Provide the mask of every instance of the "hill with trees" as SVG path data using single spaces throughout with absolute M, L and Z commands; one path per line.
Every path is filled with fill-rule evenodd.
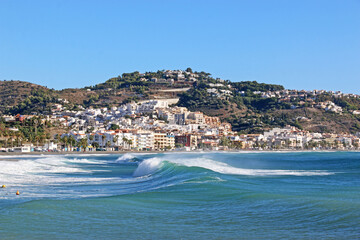
M 180 99 L 176 105 L 186 107 L 192 111 L 200 111 L 211 116 L 216 116 L 232 124 L 234 130 L 246 133 L 258 133 L 274 127 L 282 127 L 286 125 L 292 125 L 302 129 L 321 132 L 349 132 L 354 133 L 360 131 L 360 99 L 358 95 L 317 90 L 313 91 L 295 90 L 289 90 L 280 85 L 260 83 L 253 81 L 234 82 L 212 77 L 210 73 L 194 71 L 189 68 L 185 70 L 160 70 L 156 72 L 147 72 L 143 73 L 137 72 L 123 74 L 96 85 L 80 88 L 57 90 L 26 82 L 18 81 L 0 81 L 0 110 L 2 114 L 51 114 L 52 110 L 59 106 L 67 110 L 77 110 L 90 107 L 107 107 L 118 106 L 132 101 L 136 102 L 149 99 Z

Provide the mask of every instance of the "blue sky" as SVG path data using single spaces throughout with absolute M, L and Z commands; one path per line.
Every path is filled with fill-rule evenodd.
M 261 1 L 251 0 L 226 1 L 197 0 L 136 1 L 48 0 L 40 1 L 0 0 L 0 79 L 28 81 L 57 89 L 94 85 L 124 72 L 141 71 L 155 71 L 161 69 L 185 69 L 190 66 L 194 70 L 210 72 L 213 76 L 234 81 L 256 80 L 260 82 L 281 84 L 290 89 L 321 89 L 360 93 L 360 0 L 332 1 L 308 0 L 296 1 L 265 0 Z

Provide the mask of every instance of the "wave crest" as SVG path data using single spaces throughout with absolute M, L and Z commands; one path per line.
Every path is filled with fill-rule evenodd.
M 117 163 L 122 162 L 126 162 L 130 160 L 132 160 L 136 157 L 132 154 L 128 153 L 125 154 L 119 157 L 118 158 L 115 162 Z
M 163 160 L 159 158 L 156 157 L 154 158 L 147 159 L 141 162 L 136 169 L 133 174 L 134 177 L 140 177 L 149 175 L 157 171 L 162 165 Z
M 139 164 L 133 175 L 135 177 L 143 176 L 148 175 L 153 173 L 161 167 L 163 161 L 169 162 L 175 164 L 179 166 L 192 167 L 196 167 L 206 169 L 223 174 L 230 175 L 237 175 L 260 176 L 279 176 L 283 175 L 302 176 L 318 176 L 331 175 L 334 174 L 326 171 L 312 170 L 290 170 L 256 169 L 247 169 L 235 167 L 229 165 L 225 163 L 205 158 L 179 159 L 174 158 L 170 159 L 152 158 L 145 160 Z

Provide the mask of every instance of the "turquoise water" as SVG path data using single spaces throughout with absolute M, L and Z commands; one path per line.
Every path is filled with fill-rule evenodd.
M 0 185 L 6 184 L 8 188 L 0 189 L 0 239 L 280 239 L 360 239 L 360 153 L 350 152 L 315 153 L 305 152 L 295 153 L 179 153 L 157 154 L 88 155 L 26 156 L 0 157 L 19 159 L 19 161 L 0 161 Z M 15 196 L 17 190 L 22 194 Z

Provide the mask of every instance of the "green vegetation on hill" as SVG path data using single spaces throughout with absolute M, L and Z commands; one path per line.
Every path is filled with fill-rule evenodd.
M 32 143 L 35 145 L 43 144 L 47 142 L 52 139 L 53 133 L 64 133 L 66 130 L 62 128 L 59 124 L 48 121 L 44 118 L 40 116 L 37 116 L 30 119 L 26 119 L 22 122 L 17 121 L 7 122 L 2 118 L 0 118 L 0 147 L 7 147 L 20 146 L 24 143 Z M 16 131 L 8 129 L 13 129 L 17 129 Z
M 232 87 L 238 91 L 253 91 L 251 92 L 258 91 L 262 92 L 271 91 L 277 91 L 284 90 L 284 87 L 280 85 L 271 84 L 259 83 L 255 82 L 257 81 L 244 81 L 240 82 L 233 82 L 231 83 Z
M 225 107 L 223 106 L 229 105 L 229 101 L 222 99 L 213 97 L 208 93 L 205 91 L 197 89 L 191 89 L 187 92 L 184 92 L 180 97 L 180 99 L 178 105 L 183 107 L 187 107 L 189 110 L 193 111 L 197 111 L 202 110 L 206 112 L 208 112 L 208 110 L 215 109 L 221 109 Z
M 30 95 L 18 104 L 11 108 L 7 109 L 6 113 L 13 114 L 21 113 L 22 114 L 40 113 L 47 114 L 51 113 L 51 104 L 57 102 L 57 98 L 55 96 L 53 91 L 48 89 L 39 89 L 37 90 L 32 90 Z
M 103 83 L 95 85 L 95 86 L 90 89 L 95 90 L 110 88 L 115 89 L 128 88 L 141 89 L 148 90 L 148 88 L 147 88 L 150 84 L 149 82 L 145 81 L 140 81 L 141 77 L 139 72 L 135 72 L 131 73 L 125 73 L 120 76 L 112 78 Z M 157 76 L 161 74 L 151 74 Z M 149 80 L 150 77 L 145 78 Z
M 206 81 L 202 80 L 194 84 L 194 87 L 189 90 L 188 91 L 181 94 L 180 93 L 180 98 L 178 104 L 179 106 L 186 107 L 190 110 L 193 111 L 203 111 L 208 113 L 210 109 L 221 109 L 228 105 L 229 105 L 229 101 L 225 99 L 214 97 L 211 93 L 207 92 L 208 84 L 207 86 Z
M 36 91 L 46 89 L 48 88 L 42 86 L 26 82 L 20 81 L 16 81 L 10 80 L 12 81 L 0 81 L 0 112 L 5 113 L 10 107 L 15 106 L 28 97 L 32 96 L 35 90 Z

